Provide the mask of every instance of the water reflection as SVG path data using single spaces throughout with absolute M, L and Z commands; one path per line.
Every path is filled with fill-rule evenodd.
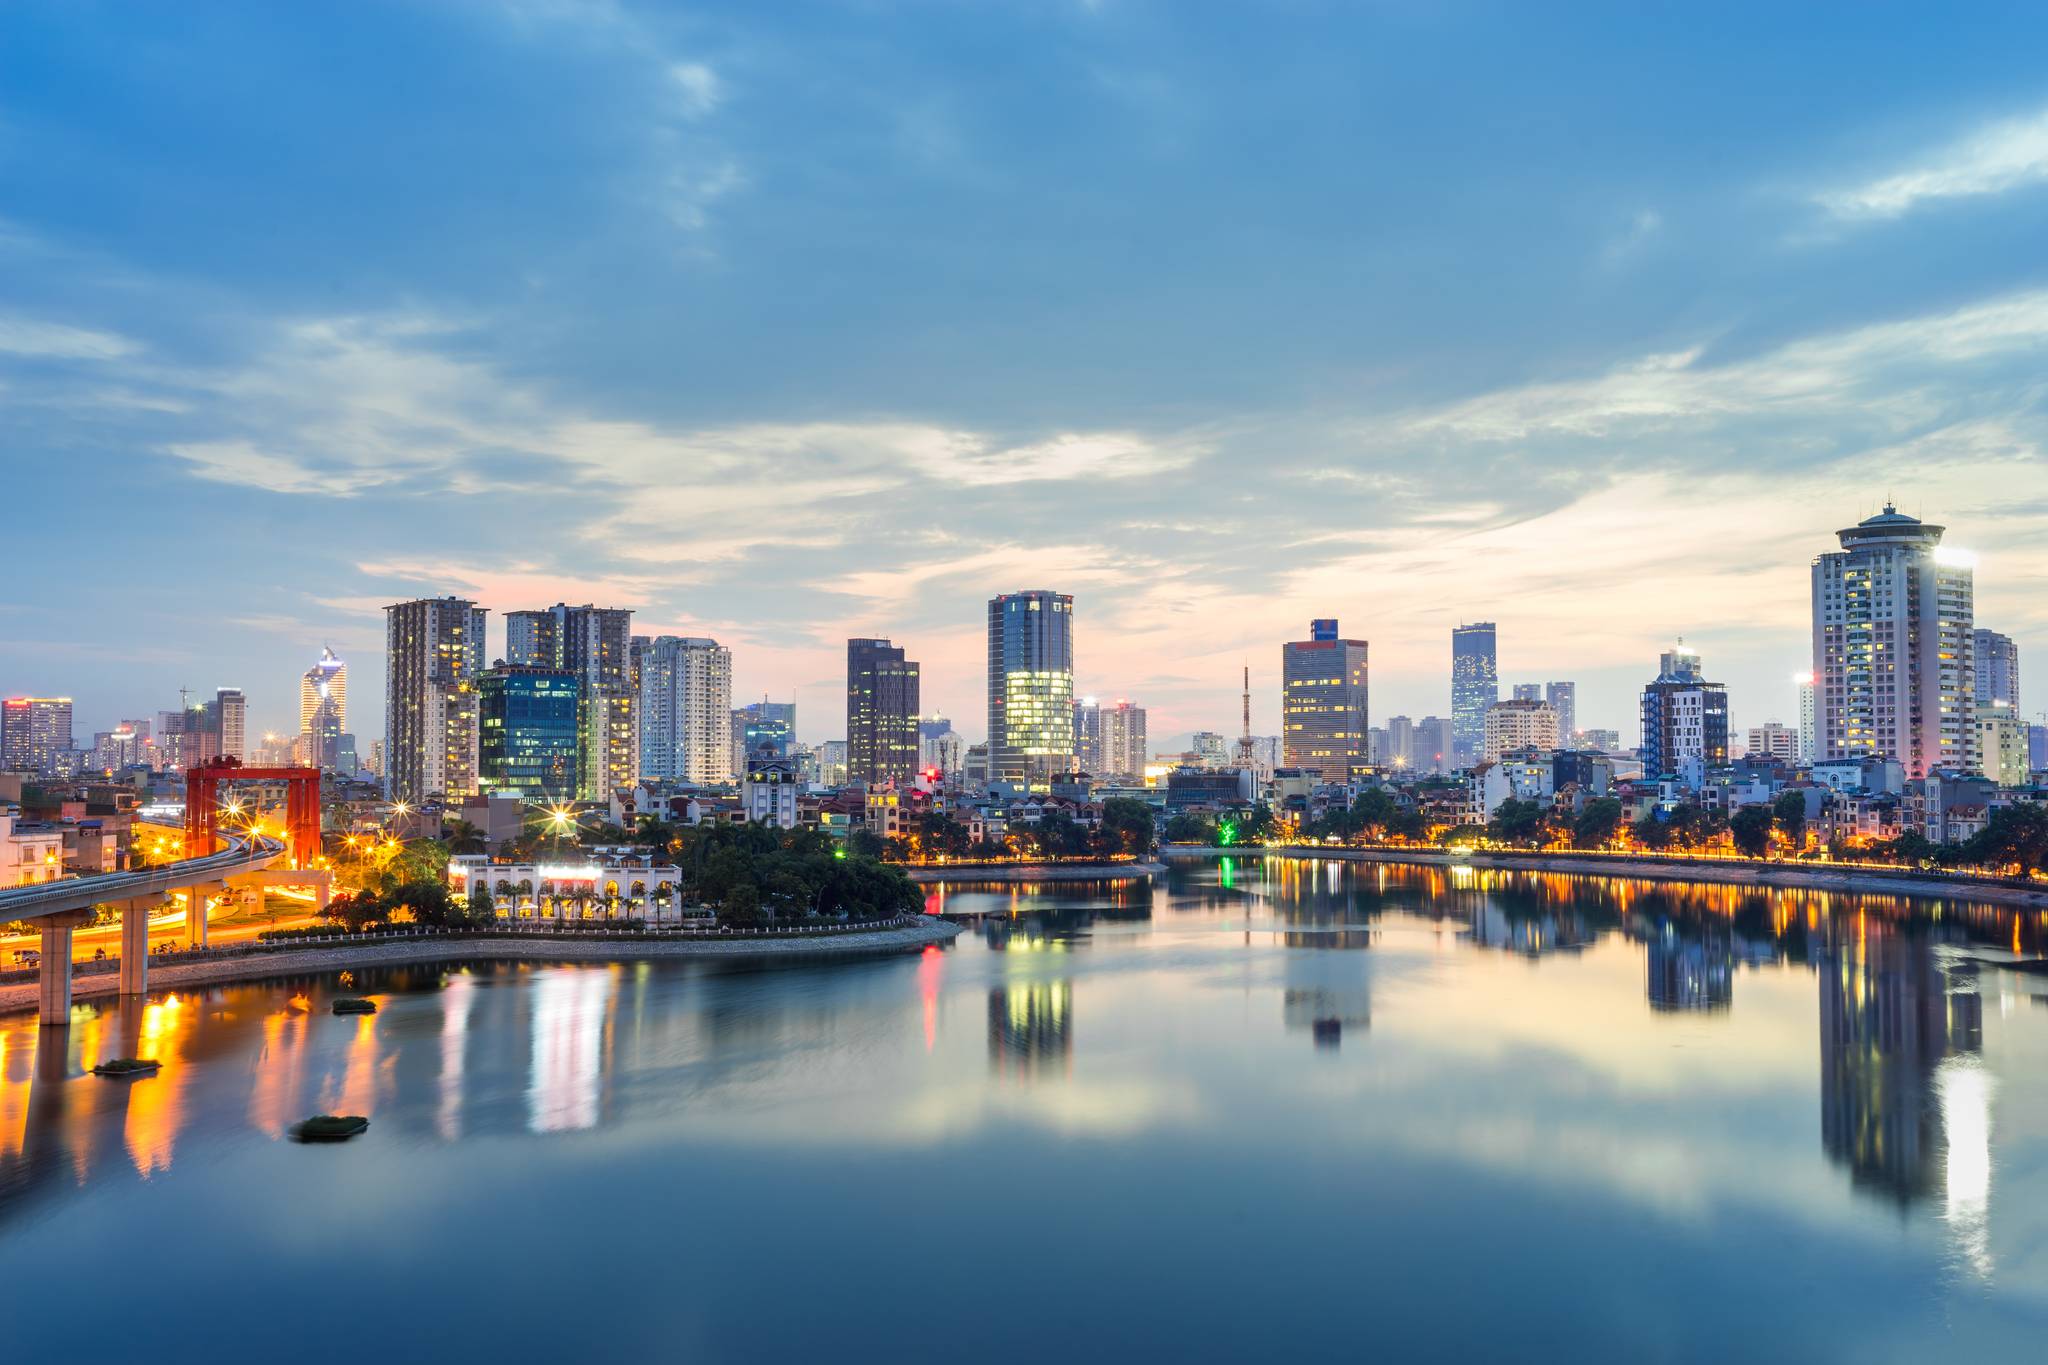
M 1064 980 L 1013 982 L 992 988 L 988 993 L 988 1045 L 990 1072 L 1002 1076 L 1033 1081 L 1055 1073 L 1071 1075 L 1073 1048 L 1073 982 Z
M 1662 1012 L 1717 1012 L 1732 1008 L 1735 962 L 1732 939 L 1725 930 L 1707 928 L 1690 937 L 1675 923 L 1663 922 L 1650 931 L 1646 941 L 1646 996 L 1652 1009 Z

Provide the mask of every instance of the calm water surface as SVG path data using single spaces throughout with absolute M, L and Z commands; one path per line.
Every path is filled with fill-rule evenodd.
M 947 889 L 949 911 L 995 911 L 948 949 L 894 959 L 747 971 L 682 964 L 446 967 L 213 990 L 79 1013 L 68 1032 L 0 1019 L 0 1269 L 9 1360 L 46 1360 L 83 1342 L 101 1359 L 995 1360 L 1134 1359 L 1903 1360 L 2040 1357 L 2048 1326 L 2048 981 L 2001 965 L 2039 950 L 2040 916 L 1875 897 L 1750 892 L 1494 873 L 1240 860 L 1139 888 Z M 370 1134 L 338 1148 L 293 1145 L 286 1126 L 321 1110 L 372 1115 Z M 97 1059 L 126 1053 L 165 1060 L 158 1077 L 122 1084 L 80 1074 Z M 338 1019 L 326 1004 L 345 990 L 378 994 L 379 1015 Z

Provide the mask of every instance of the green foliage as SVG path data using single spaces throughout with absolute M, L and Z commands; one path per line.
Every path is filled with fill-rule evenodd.
M 1151 854 L 1156 846 L 1155 823 L 1153 808 L 1144 801 L 1131 798 L 1112 798 L 1104 802 L 1098 834 L 1102 845 L 1100 851 L 1109 855 L 1142 858 Z
M 2004 806 L 1992 811 L 1984 828 L 1957 850 L 1961 859 L 1977 866 L 2014 871 L 2021 876 L 2028 876 L 2048 862 L 2048 809 L 2032 804 Z
M 1206 844 L 1212 842 L 1215 836 L 1215 824 L 1208 817 L 1190 812 L 1180 812 L 1170 817 L 1165 824 L 1164 835 L 1167 841 L 1175 843 L 1193 843 Z
M 1575 846 L 1582 849 L 1598 849 L 1606 846 L 1613 840 L 1623 820 L 1624 810 L 1620 801 L 1612 797 L 1601 797 L 1586 802 L 1573 821 L 1572 840 Z
M 738 924 L 818 913 L 860 919 L 884 918 L 920 908 L 924 897 L 898 868 L 883 865 L 874 855 L 860 852 L 850 838 L 842 858 L 829 836 L 812 829 L 782 830 L 758 823 L 709 825 L 684 831 L 678 836 L 676 860 L 682 874 L 683 899 L 718 907 L 721 918 Z
M 1729 828 L 1736 851 L 1750 858 L 1762 858 L 1768 853 L 1774 820 L 1773 808 L 1765 805 L 1743 805 L 1729 819 Z
M 1487 826 L 1468 824 L 1461 824 L 1446 829 L 1439 835 L 1439 843 L 1446 847 L 1477 843 L 1487 838 L 1489 833 Z
M 1531 846 L 1542 842 L 1546 834 L 1547 810 L 1540 802 L 1510 798 L 1497 808 L 1487 828 L 1488 834 L 1494 841 L 1510 845 Z
M 866 826 L 862 826 L 849 832 L 845 845 L 848 856 L 881 860 L 886 850 L 881 834 Z
M 1777 795 L 1770 808 L 1777 828 L 1785 834 L 1795 851 L 1804 848 L 1807 823 L 1806 811 L 1807 805 L 1805 792 L 1797 790 L 1788 790 Z

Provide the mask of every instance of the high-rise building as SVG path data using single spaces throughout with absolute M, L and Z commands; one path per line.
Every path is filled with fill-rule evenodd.
M 1675 777 L 1688 786 L 1699 786 L 1709 768 L 1724 765 L 1729 761 L 1728 706 L 1725 686 L 1704 680 L 1698 653 L 1681 647 L 1662 654 L 1660 675 L 1644 689 L 1641 700 L 1641 744 L 1638 752 L 1649 778 Z
M 1381 760 L 1385 765 L 1404 771 L 1416 770 L 1416 728 L 1410 716 L 1400 715 L 1389 718 L 1385 727 L 1386 745 Z
M 244 763 L 247 758 L 246 729 L 246 696 L 240 688 L 220 688 L 207 708 L 209 727 L 218 737 L 217 754 Z
M 1093 771 L 1120 782 L 1133 783 L 1142 781 L 1148 752 L 1146 709 L 1120 698 L 1112 706 L 1101 708 L 1099 715 L 1100 725 L 1099 766 Z
M 1511 694 L 1511 700 L 1532 702 L 1542 700 L 1542 688 L 1540 684 L 1532 683 L 1521 683 L 1512 685 Z
M 1232 745 L 1220 732 L 1198 731 L 1191 734 L 1191 750 L 1197 757 L 1197 762 L 1202 766 L 1212 768 L 1222 768 L 1229 765 Z
M 1766 756 L 1787 764 L 1796 763 L 1802 737 L 1798 730 L 1775 721 L 1768 721 L 1762 726 L 1750 728 L 1747 734 L 1746 754 Z
M 754 761 L 766 757 L 781 759 L 789 757 L 796 745 L 796 703 L 775 703 L 764 697 L 760 702 L 750 703 L 731 711 L 731 737 L 733 772 L 743 775 Z
M 1348 783 L 1353 769 L 1369 766 L 1368 642 L 1340 638 L 1337 619 L 1312 620 L 1309 640 L 1283 643 L 1282 675 L 1283 766 L 1314 771 L 1323 783 Z
M 1973 703 L 1979 710 L 2001 704 L 2015 708 L 2020 706 L 2018 646 L 2010 636 L 1989 629 L 1977 628 L 1972 633 L 1972 654 L 1974 670 Z
M 0 770 L 54 776 L 73 746 L 71 698 L 13 697 L 0 702 Z
M 1570 748 L 1574 746 L 1577 734 L 1575 697 L 1577 685 L 1572 681 L 1549 681 L 1545 686 L 1544 698 L 1558 717 L 1560 747 Z
M 387 607 L 387 673 L 383 787 L 390 800 L 418 803 L 435 794 L 451 798 L 476 794 L 478 749 L 476 678 L 484 669 L 487 611 L 468 600 L 452 597 L 401 602 Z
M 1104 772 L 1101 748 L 1101 708 L 1097 698 L 1091 696 L 1078 699 L 1074 705 L 1075 762 L 1078 771 L 1095 774 Z
M 1982 773 L 2002 787 L 2022 787 L 2027 785 L 2029 771 L 2028 726 L 2010 705 L 1999 701 L 1976 712 L 1977 747 Z
M 1019 785 L 1046 786 L 1053 774 L 1072 770 L 1074 762 L 1073 707 L 1073 598 L 1068 595 L 1039 590 L 1000 595 L 989 601 L 987 611 L 988 655 L 987 710 L 990 781 Z
M 2048 725 L 2038 724 L 2031 724 L 2027 727 L 2028 765 L 2030 774 L 2048 769 Z
M 321 658 L 302 675 L 300 697 L 300 748 L 305 762 L 312 766 L 329 767 L 336 765 L 341 735 L 347 730 L 347 665 L 329 647 L 323 647 Z
M 476 686 L 479 728 L 478 788 L 487 795 L 514 795 L 528 800 L 560 802 L 575 799 L 584 777 L 583 748 L 586 741 L 578 675 L 567 670 L 503 663 L 478 675 Z
M 1816 680 L 1812 672 L 1808 671 L 1793 675 L 1797 692 L 1799 717 L 1797 759 L 1800 764 L 1810 765 L 1814 762 L 1818 746 L 1817 733 L 1818 716 Z
M 1493 622 L 1480 622 L 1457 626 L 1452 633 L 1452 683 L 1453 767 L 1470 766 L 1483 752 L 1487 709 L 1499 700 L 1496 629 Z
M 734 779 L 731 748 L 731 652 L 710 638 L 662 636 L 649 641 L 640 653 L 640 773 L 644 777 L 702 784 L 726 783 Z
M 907 787 L 919 764 L 920 664 L 906 659 L 904 650 L 886 639 L 856 638 L 847 641 L 847 735 L 849 780 L 875 786 L 891 782 Z
M 1443 774 L 1453 771 L 1455 764 L 1455 749 L 1454 726 L 1448 717 L 1426 716 L 1415 724 L 1415 734 L 1410 753 L 1411 766 L 1419 773 Z
M 1481 758 L 1487 762 L 1496 762 L 1506 753 L 1527 749 L 1537 749 L 1547 755 L 1558 748 L 1558 723 L 1556 714 L 1546 702 L 1531 697 L 1497 701 L 1487 710 Z
M 1842 549 L 1817 555 L 1812 566 L 1813 662 L 1817 681 L 1817 760 L 1875 757 L 1896 759 L 1913 779 L 1940 769 L 1976 770 L 1973 678 L 1974 588 L 1970 556 L 1940 547 L 1944 529 L 1900 513 L 1888 502 L 1883 512 L 1837 533 Z
M 607 801 L 613 791 L 632 784 L 638 764 L 636 721 L 638 691 L 632 668 L 631 610 L 559 603 L 550 608 L 507 613 L 507 664 L 567 671 L 579 679 L 582 769 L 575 794 L 584 800 Z

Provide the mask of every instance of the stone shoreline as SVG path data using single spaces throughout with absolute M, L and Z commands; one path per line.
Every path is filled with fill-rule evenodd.
M 723 938 L 711 939 L 466 936 L 455 935 L 343 945 L 287 948 L 189 964 L 152 964 L 148 978 L 151 992 L 376 966 L 402 966 L 454 960 L 575 961 L 627 962 L 645 959 L 690 958 L 766 962 L 797 958 L 836 959 L 892 955 L 952 941 L 962 930 L 962 925 L 935 916 L 887 929 L 802 937 Z M 115 996 L 119 988 L 118 972 L 73 975 L 73 1000 Z M 37 984 L 30 982 L 0 987 L 0 1014 L 34 1011 L 37 1001 Z
M 1489 869 L 1676 882 L 1690 882 L 1904 896 L 2026 907 L 2048 907 L 2048 887 L 2038 890 L 1995 882 L 1879 870 L 1713 861 L 1675 862 L 1619 857 L 1580 857 L 1534 854 L 1505 854 L 1477 851 L 1461 856 L 1426 850 L 1284 846 L 1238 850 L 1190 847 L 1162 850 L 1163 859 L 1196 860 L 1226 855 L 1407 864 L 1429 866 L 1469 866 Z
M 904 871 L 913 883 L 924 884 L 938 883 L 1080 881 L 1126 880 L 1151 878 L 1167 871 L 1163 862 L 1136 862 L 950 864 L 943 866 L 904 867 Z

